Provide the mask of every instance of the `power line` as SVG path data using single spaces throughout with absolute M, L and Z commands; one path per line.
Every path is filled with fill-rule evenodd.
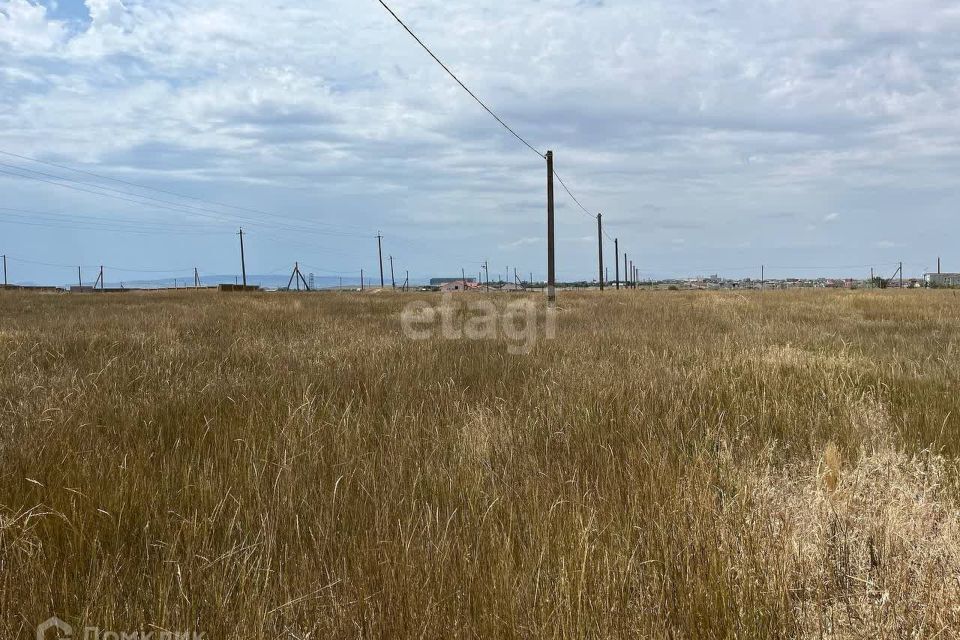
M 107 265 L 103 265 L 105 269 L 109 269 L 113 271 L 124 273 L 134 273 L 157 274 L 168 274 L 192 272 L 194 267 L 171 269 L 133 269 Z
M 2 219 L 1 223 L 22 226 L 40 227 L 49 229 L 53 228 L 61 230 L 110 232 L 150 236 L 170 234 L 177 235 L 191 235 L 208 237 L 210 233 L 202 232 L 192 232 L 176 231 L 165 229 L 148 229 L 140 230 L 121 227 L 113 227 L 101 225 L 76 226 L 69 223 L 59 222 L 33 222 L 21 220 L 16 220 Z
M 86 231 L 99 230 L 141 234 L 164 233 L 183 235 L 206 235 L 220 231 L 221 229 L 210 227 L 203 228 L 159 222 L 141 222 L 75 214 L 64 214 L 5 207 L 0 207 L 0 221 L 10 224 L 14 224 Z
M 577 205 L 584 214 L 593 219 L 596 219 L 596 215 L 591 213 L 573 194 L 566 184 L 558 174 L 554 171 L 554 176 L 563 188 L 564 190 Z
M 75 264 L 71 265 L 44 262 L 20 258 L 8 255 L 7 258 L 12 261 L 27 264 L 58 268 L 66 268 L 73 269 L 79 266 Z
M 334 228 L 338 227 L 365 230 L 364 228 L 354 225 L 334 225 L 327 223 L 312 221 L 306 221 L 258 209 L 239 206 L 201 198 L 165 189 L 154 187 L 101 174 L 56 163 L 14 153 L 8 151 L 0 150 L 1 154 L 32 162 L 62 169 L 138 188 L 174 196 L 180 198 L 192 200 L 224 208 L 249 212 L 292 221 L 299 223 L 309 223 Z
M 157 273 L 161 274 L 176 273 L 184 273 L 193 271 L 193 267 L 178 269 L 164 269 L 160 270 L 146 269 L 134 269 L 107 265 L 103 265 L 104 268 L 123 273 Z M 36 265 L 57 268 L 64 268 L 75 269 L 79 265 L 75 264 L 70 265 L 66 264 L 49 263 L 10 256 L 7 256 L 8 260 L 20 263 Z
M 147 203 L 129 198 L 84 188 L 40 177 L 29 175 L 25 175 L 0 169 L 0 174 L 4 174 L 16 177 L 33 180 L 77 191 L 126 202 L 143 206 L 150 206 L 168 210 L 183 214 L 188 213 L 192 213 L 206 217 L 215 219 L 221 222 L 226 222 L 221 219 L 176 207 L 166 206 L 161 204 Z M 13 167 L 23 171 L 33 171 L 25 168 Z M 51 176 L 57 179 L 70 181 L 67 179 L 56 176 Z M 42 175 L 51 175 L 38 172 L 33 172 Z
M 543 159 L 546 156 L 541 152 L 509 126 L 454 74 L 447 65 L 442 62 L 431 50 L 404 22 L 383 0 L 378 0 L 381 4 L 405 30 L 466 92 L 503 127 L 527 147 Z
M 235 220 L 243 221 L 252 225 L 265 226 L 282 230 L 309 233 L 320 235 L 348 237 L 368 237 L 365 235 L 300 227 L 282 223 L 270 223 L 248 216 L 228 213 L 154 197 L 81 181 L 20 166 L 0 162 L 0 166 L 35 175 L 26 175 L 0 169 L 0 173 L 22 178 L 35 180 L 52 185 L 144 206 L 150 206 L 168 210 L 183 214 L 192 214 L 226 223 Z

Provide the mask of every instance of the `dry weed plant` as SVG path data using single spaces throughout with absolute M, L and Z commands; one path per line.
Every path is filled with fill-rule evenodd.
M 264 294 L 239 296 L 183 291 L 175 293 L 73 296 L 0 292 L 0 638 L 32 638 L 37 624 L 55 614 L 75 626 L 117 631 L 196 630 L 211 638 L 960 638 L 960 376 L 955 359 L 960 339 L 960 307 L 953 292 L 619 292 L 563 295 L 558 340 L 540 340 L 529 356 L 513 356 L 503 340 L 411 341 L 402 337 L 399 312 L 414 294 Z

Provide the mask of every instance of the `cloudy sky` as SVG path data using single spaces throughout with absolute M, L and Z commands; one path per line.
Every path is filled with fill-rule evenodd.
M 376 269 L 376 232 L 384 234 L 384 251 L 415 278 L 476 271 L 488 258 L 493 276 L 508 266 L 543 277 L 545 270 L 545 171 L 544 162 L 496 125 L 373 0 L 0 0 L 0 240 L 15 281 L 71 282 L 76 264 L 111 266 L 107 281 L 147 274 L 235 273 L 239 270 L 236 227 L 245 226 L 249 273 L 284 272 L 297 259 L 319 275 Z M 604 212 L 605 223 L 647 275 L 757 274 L 762 263 L 775 275 L 887 273 L 902 259 L 909 273 L 920 273 L 943 254 L 945 267 L 960 271 L 960 3 L 937 0 L 393 0 L 392 6 L 459 76 L 537 148 L 555 150 L 557 170 L 588 210 Z M 563 278 L 592 277 L 596 262 L 596 224 L 560 191 L 558 198 L 558 270 Z M 114 183 L 71 168 L 124 180 Z

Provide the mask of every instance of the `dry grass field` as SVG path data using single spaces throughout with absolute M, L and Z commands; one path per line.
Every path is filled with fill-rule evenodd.
M 645 292 L 562 294 L 556 340 L 539 340 L 528 355 L 511 354 L 507 340 L 415 340 L 403 336 L 399 311 L 419 294 L 224 294 L 185 291 L 174 293 L 71 296 L 0 292 L 0 639 L 33 638 L 38 623 L 55 614 L 77 628 L 151 632 L 197 631 L 210 640 L 242 638 L 958 638 L 960 628 L 960 295 L 947 291 L 703 293 Z

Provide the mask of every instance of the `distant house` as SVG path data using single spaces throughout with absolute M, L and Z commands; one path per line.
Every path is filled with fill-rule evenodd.
M 924 276 L 924 283 L 930 287 L 942 287 L 946 288 L 955 287 L 960 287 L 960 273 L 929 273 Z
M 439 287 L 441 292 L 451 292 L 475 290 L 479 288 L 479 286 L 473 279 L 469 279 L 465 280 L 453 280 L 441 283 L 438 285 L 431 285 Z

